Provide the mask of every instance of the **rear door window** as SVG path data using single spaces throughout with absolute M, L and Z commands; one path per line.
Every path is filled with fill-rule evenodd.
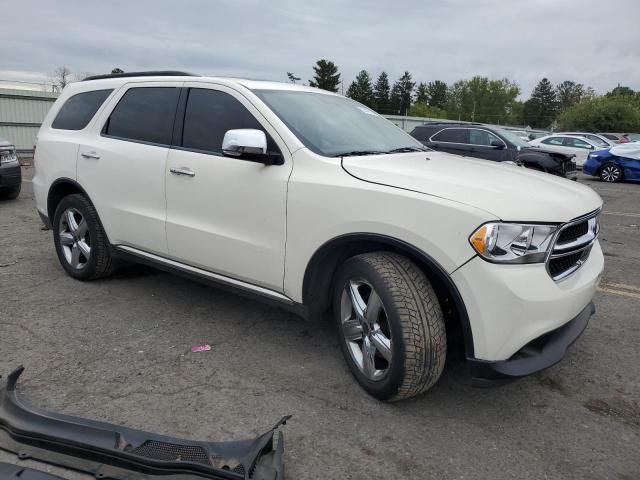
M 447 128 L 442 130 L 436 134 L 432 137 L 431 136 L 431 141 L 437 142 L 466 144 L 469 143 L 469 130 L 462 128 Z
M 565 137 L 565 146 L 576 148 L 588 149 L 590 148 L 590 144 L 580 139 L 571 137 Z
M 225 133 L 229 130 L 236 129 L 256 129 L 265 132 L 267 139 L 267 148 L 270 153 L 281 153 L 271 137 L 264 129 L 253 115 L 234 97 L 224 92 L 208 89 L 190 88 L 187 101 L 182 136 L 182 147 L 187 149 L 222 155 L 222 144 Z
M 103 129 L 104 135 L 127 140 L 170 146 L 175 115 L 180 91 L 179 87 L 135 87 L 129 89 L 123 96 L 111 114 Z
M 81 130 L 85 128 L 108 96 L 112 93 L 113 89 L 104 89 L 85 92 L 74 95 L 67 100 L 61 108 L 52 123 L 51 127 L 55 129 L 72 130 Z

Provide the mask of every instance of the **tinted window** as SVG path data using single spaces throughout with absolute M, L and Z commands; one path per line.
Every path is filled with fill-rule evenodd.
M 577 148 L 589 149 L 590 145 L 586 142 L 580 139 L 576 138 L 566 138 L 565 141 L 565 146 L 567 146 Z
M 461 143 L 468 143 L 468 130 L 459 128 L 448 128 L 439 132 L 432 137 L 432 141 L 438 142 Z
M 617 136 L 609 134 L 601 134 L 606 138 L 612 140 L 618 140 Z
M 264 129 L 250 112 L 237 100 L 227 93 L 206 89 L 190 89 L 188 97 L 183 130 L 182 147 L 214 153 L 221 153 L 223 139 L 226 132 L 233 129 L 256 129 L 264 131 Z M 269 152 L 279 152 L 278 148 L 265 130 L 267 137 L 267 147 Z
M 412 136 L 417 139 L 423 141 L 428 141 L 433 131 L 433 129 L 431 128 L 417 127 L 411 132 L 411 136 Z
M 171 143 L 172 132 L 177 103 L 179 95 L 179 88 L 169 87 L 143 87 L 129 89 L 121 99 L 112 113 L 103 130 L 104 134 L 120 138 L 166 145 Z
M 552 137 L 541 141 L 541 143 L 552 145 L 562 146 L 564 141 L 563 137 Z
M 80 130 L 86 127 L 102 104 L 112 91 L 111 88 L 106 90 L 98 90 L 76 94 L 68 99 L 59 111 L 52 124 L 52 128 L 70 130 Z
M 493 142 L 497 142 L 501 144 L 505 144 L 498 137 L 491 133 L 485 130 L 473 129 L 469 129 L 469 142 L 470 144 L 486 146 L 491 146 Z

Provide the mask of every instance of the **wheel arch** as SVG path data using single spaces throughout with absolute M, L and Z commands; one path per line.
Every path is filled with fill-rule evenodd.
M 353 233 L 339 236 L 328 241 L 318 248 L 307 265 L 303 279 L 303 303 L 308 309 L 311 315 L 319 315 L 330 307 L 335 272 L 344 260 L 356 255 L 378 251 L 391 251 L 407 256 L 424 272 L 436 292 L 442 308 L 446 324 L 459 326 L 462 333 L 466 357 L 473 357 L 474 351 L 472 331 L 467 311 L 459 291 L 450 276 L 442 266 L 429 255 L 411 244 L 393 237 L 380 234 L 366 233 Z
M 50 221 L 52 223 L 57 206 L 64 197 L 73 194 L 82 194 L 93 204 L 90 197 L 81 185 L 76 181 L 70 178 L 63 177 L 54 181 L 50 187 L 47 196 L 47 214 Z

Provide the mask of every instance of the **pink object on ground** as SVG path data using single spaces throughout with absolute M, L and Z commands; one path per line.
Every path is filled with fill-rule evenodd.
M 207 344 L 203 344 L 205 345 L 195 345 L 191 347 L 191 351 L 194 353 L 202 352 L 206 351 L 210 351 L 212 349 L 211 345 Z

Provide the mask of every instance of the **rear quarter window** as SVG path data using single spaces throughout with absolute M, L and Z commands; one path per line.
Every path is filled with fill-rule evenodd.
M 55 129 L 70 130 L 80 130 L 86 127 L 97 111 L 111 93 L 113 89 L 106 89 L 104 90 L 97 90 L 80 93 L 74 95 L 67 100 L 61 108 L 52 123 L 51 127 Z

